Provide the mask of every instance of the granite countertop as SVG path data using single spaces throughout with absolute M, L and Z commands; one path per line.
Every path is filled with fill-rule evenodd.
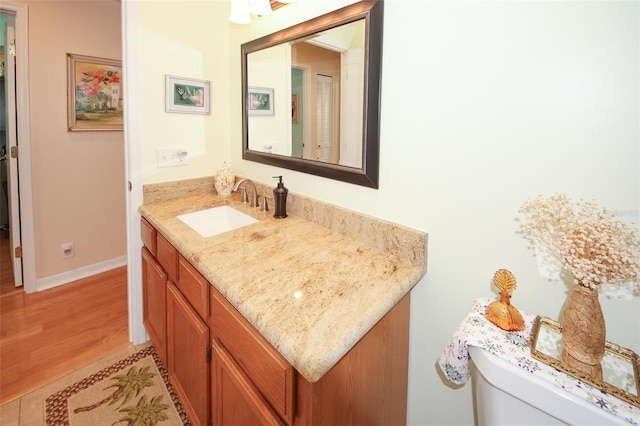
M 273 211 L 263 212 L 240 202 L 239 194 L 222 197 L 213 193 L 189 195 L 164 201 L 146 203 L 138 210 L 236 308 L 294 367 L 308 381 L 315 382 L 334 366 L 392 307 L 416 285 L 426 271 L 426 234 L 404 228 L 400 233 L 410 235 L 412 231 L 417 234 L 417 255 L 405 257 L 360 240 L 291 213 L 286 219 L 273 219 Z M 204 239 L 175 216 L 212 207 L 227 204 L 258 219 L 258 223 Z M 407 248 L 399 241 L 385 241 L 403 252 Z M 370 226 L 371 218 L 363 216 L 372 232 L 381 229 Z M 312 204 L 305 202 L 305 210 Z

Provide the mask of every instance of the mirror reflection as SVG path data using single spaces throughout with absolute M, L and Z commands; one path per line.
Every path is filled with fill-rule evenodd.
M 365 20 L 361 20 L 249 54 L 247 62 L 248 102 L 249 113 L 248 124 L 249 149 L 269 153 L 358 168 L 362 168 L 364 61 Z
M 243 159 L 277 166 L 374 188 L 378 188 L 380 94 L 383 0 L 364 0 L 242 45 Z

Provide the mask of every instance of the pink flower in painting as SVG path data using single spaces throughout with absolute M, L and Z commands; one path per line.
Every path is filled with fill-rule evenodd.
M 94 95 L 98 93 L 100 88 L 99 84 L 87 83 L 82 83 L 82 88 L 86 95 L 90 96 Z
M 203 92 L 200 88 L 197 92 L 189 97 L 194 103 L 194 105 L 198 106 L 202 106 L 204 105 Z
M 107 71 L 104 69 L 98 69 L 100 70 L 90 71 L 86 73 L 85 73 L 90 79 L 99 84 L 99 83 L 104 81 L 107 76 Z
M 99 69 L 95 70 L 82 72 L 84 76 L 81 80 L 80 86 L 87 96 L 91 96 L 96 94 L 100 91 L 102 83 L 107 87 L 111 84 L 120 82 L 120 77 L 116 71 L 103 69 Z

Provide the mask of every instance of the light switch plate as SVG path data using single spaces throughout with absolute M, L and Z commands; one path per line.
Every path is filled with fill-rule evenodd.
M 172 167 L 186 165 L 188 161 L 188 152 L 183 148 L 157 148 L 157 167 L 161 168 L 166 167 Z

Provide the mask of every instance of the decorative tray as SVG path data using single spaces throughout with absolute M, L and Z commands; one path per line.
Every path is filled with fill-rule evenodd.
M 530 340 L 530 345 L 532 357 L 542 362 L 607 392 L 612 395 L 631 404 L 636 407 L 640 408 L 640 357 L 631 350 L 606 341 L 605 355 L 601 363 L 603 379 L 599 380 L 560 361 L 563 348 L 561 330 L 561 324 L 549 318 L 537 316 L 534 320 Z

